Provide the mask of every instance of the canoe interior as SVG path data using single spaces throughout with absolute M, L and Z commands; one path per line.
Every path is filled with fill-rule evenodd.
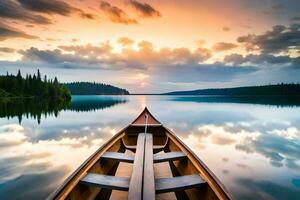
M 131 124 L 116 135 L 89 158 L 49 199 L 68 199 L 72 200 L 83 199 L 128 199 L 128 191 L 126 184 L 130 180 L 133 170 L 136 170 L 134 166 L 135 162 L 135 155 L 139 153 L 136 149 L 139 133 L 143 133 L 145 129 L 141 119 L 137 118 L 136 123 Z M 152 151 L 149 155 L 154 157 L 153 171 L 154 177 L 153 182 L 161 178 L 162 182 L 155 182 L 156 191 L 154 199 L 201 199 L 205 200 L 230 199 L 223 187 L 202 162 L 169 130 L 162 125 L 154 118 L 150 121 L 153 122 L 147 128 L 147 133 L 151 135 L 151 143 L 153 143 Z M 106 175 L 117 177 L 124 177 L 124 179 L 114 179 L 107 183 L 107 187 L 101 187 L 91 184 L 83 184 L 83 179 L 87 174 Z M 198 187 L 185 188 L 173 190 L 176 187 L 181 184 L 180 179 L 172 181 L 164 180 L 164 178 L 180 177 L 184 176 L 192 181 L 194 177 L 193 175 L 199 176 L 204 182 Z M 115 156 L 115 159 L 109 159 L 111 156 Z M 120 184 L 121 188 L 114 189 Z M 152 176 L 149 172 L 146 176 Z M 121 158 L 117 155 L 123 155 Z M 138 185 L 132 187 L 140 187 Z

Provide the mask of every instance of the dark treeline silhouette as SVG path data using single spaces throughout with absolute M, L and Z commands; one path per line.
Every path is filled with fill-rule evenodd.
M 100 83 L 82 82 L 71 82 L 73 83 L 68 83 L 62 84 L 69 89 L 72 95 L 128 95 L 129 93 L 127 90 L 110 85 Z
M 48 80 L 46 76 L 42 79 L 39 69 L 36 74 L 30 75 L 27 74 L 25 78 L 21 75 L 20 69 L 17 75 L 8 74 L 0 77 L 0 97 L 32 97 L 55 98 L 60 98 L 66 100 L 70 100 L 71 98 L 70 93 L 67 88 L 60 84 L 59 83 L 56 77 L 52 80 Z
M 283 84 L 273 85 L 256 86 L 244 87 L 231 88 L 209 89 L 204 89 L 189 91 L 179 91 L 167 93 L 163 94 L 165 95 L 213 95 L 234 96 L 299 96 L 300 94 L 300 84 L 285 84 L 281 83 Z

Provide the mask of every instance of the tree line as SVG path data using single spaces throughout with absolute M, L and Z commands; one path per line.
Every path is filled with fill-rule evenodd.
M 70 91 L 72 95 L 128 95 L 129 93 L 127 90 L 110 85 L 100 83 L 90 82 L 74 82 L 70 83 L 65 83 L 64 86 L 68 88 Z
M 27 74 L 23 78 L 19 69 L 17 75 L 9 74 L 4 75 L 0 76 L 0 97 L 32 97 L 55 98 L 60 98 L 66 100 L 70 100 L 71 96 L 69 90 L 64 86 L 59 83 L 57 77 L 53 79 L 48 79 L 46 75 L 42 78 L 39 69 L 35 75 Z
M 299 96 L 300 94 L 300 84 L 298 83 L 293 83 L 289 84 L 281 83 L 282 84 L 272 85 L 254 86 L 246 87 L 226 88 L 208 89 L 204 89 L 189 91 L 179 91 L 175 92 L 165 93 L 165 95 L 213 95 L 234 96 Z

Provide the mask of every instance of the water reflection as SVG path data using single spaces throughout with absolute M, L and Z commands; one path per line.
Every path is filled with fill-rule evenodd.
M 69 108 L 69 110 L 80 112 L 84 112 L 100 110 L 114 106 L 118 104 L 126 103 L 127 101 L 126 97 L 118 96 L 119 97 L 109 96 L 72 96 L 72 100 L 71 105 Z
M 0 101 L 0 117 L 6 117 L 9 119 L 17 116 L 20 125 L 23 117 L 36 119 L 39 125 L 42 117 L 46 118 L 50 116 L 54 116 L 57 117 L 60 111 L 65 110 L 69 110 L 79 112 L 84 112 L 100 110 L 114 106 L 118 104 L 126 103 L 127 99 L 124 97 L 102 96 L 73 96 L 71 102 L 67 101 L 58 100 L 52 100 L 36 98 L 16 99 L 11 100 L 7 101 Z
M 45 140 L 32 141 L 30 130 L 18 124 L 0 125 L 0 195 L 1 199 L 16 199 L 20 198 L 31 199 L 45 199 L 49 193 L 55 189 L 58 183 L 63 181 L 70 172 L 80 165 L 82 161 L 86 159 L 86 156 L 92 153 L 115 133 L 115 129 L 108 127 L 100 127 L 96 128 L 84 127 L 79 130 L 81 134 L 73 134 L 72 130 L 64 130 L 59 137 Z
M 285 107 L 267 106 L 258 104 L 220 103 L 199 102 L 190 100 L 178 101 L 173 97 L 161 96 L 129 96 L 124 101 L 123 97 L 114 97 L 117 103 L 101 107 L 101 103 L 95 105 L 100 109 L 93 109 L 89 106 L 81 111 L 76 113 L 77 109 L 68 109 L 60 111 L 59 115 L 46 117 L 39 126 L 31 117 L 19 124 L 16 118 L 9 119 L 5 118 L 0 119 L 0 199 L 43 199 L 60 184 L 78 166 L 101 145 L 119 130 L 136 117 L 141 110 L 142 105 L 147 105 L 152 113 L 163 123 L 177 134 L 208 166 L 224 184 L 235 199 L 297 199 L 300 195 L 300 107 Z M 89 102 L 103 101 L 103 105 L 107 105 L 107 99 L 96 99 L 99 97 L 86 97 L 87 99 L 75 99 L 83 104 Z
M 220 103 L 237 103 L 256 104 L 268 105 L 285 106 L 300 106 L 300 97 L 298 96 L 285 97 L 277 96 L 266 97 L 260 96 L 181 96 L 177 97 L 172 98 L 174 101 L 187 102 L 196 102 L 201 103 L 199 102 Z
M 0 117 L 5 117 L 10 118 L 17 117 L 19 121 L 20 124 L 24 115 L 27 118 L 31 118 L 35 119 L 40 123 L 42 116 L 46 118 L 53 115 L 56 116 L 58 115 L 59 111 L 65 109 L 69 107 L 70 103 L 69 101 L 59 100 L 61 99 L 52 100 L 37 98 L 27 98 L 23 99 L 1 100 L 0 101 Z

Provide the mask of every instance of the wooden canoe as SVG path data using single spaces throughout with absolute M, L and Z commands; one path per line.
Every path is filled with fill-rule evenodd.
M 149 200 L 158 199 L 183 199 L 224 200 L 231 199 L 224 187 L 202 161 L 171 131 L 164 126 L 145 108 L 141 114 L 130 124 L 122 130 L 116 134 L 106 143 L 101 147 L 80 166 L 48 199 L 68 199 L 72 200 L 111 199 Z

